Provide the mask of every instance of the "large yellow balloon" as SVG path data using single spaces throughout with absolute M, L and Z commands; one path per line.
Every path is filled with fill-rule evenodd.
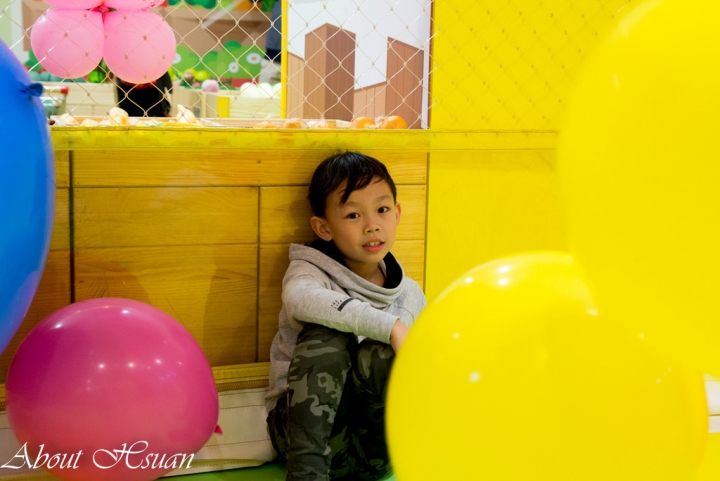
M 720 373 L 720 141 L 720 70 L 718 66 L 720 3 L 716 0 L 649 0 L 635 8 L 621 22 L 588 63 L 567 112 L 559 146 L 559 168 L 566 207 L 570 244 L 600 308 L 620 320 L 648 341 L 687 358 L 709 372 Z
M 399 481 L 447 480 L 626 481 L 675 481 L 692 479 L 703 455 L 708 421 L 702 376 L 651 348 L 642 338 L 628 335 L 596 312 L 588 292 L 570 255 L 557 253 L 542 253 L 517 256 L 484 264 L 459 279 L 423 312 L 398 354 L 390 383 L 387 407 L 387 427 L 391 458 Z

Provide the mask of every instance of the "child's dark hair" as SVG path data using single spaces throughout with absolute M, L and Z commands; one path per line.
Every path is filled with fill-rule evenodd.
M 340 202 L 342 205 L 346 202 L 353 191 L 362 189 L 368 186 L 372 181 L 376 177 L 387 182 L 390 187 L 394 202 L 397 196 L 396 187 L 384 164 L 372 157 L 356 152 L 346 152 L 341 154 L 334 155 L 326 159 L 316 168 L 311 181 L 308 198 L 315 216 L 323 217 L 325 213 L 325 202 L 328 195 L 346 181 L 347 185 Z

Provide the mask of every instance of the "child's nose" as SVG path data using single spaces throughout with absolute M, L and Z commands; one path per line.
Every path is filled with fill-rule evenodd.
M 370 233 L 379 231 L 380 229 L 379 225 L 375 224 L 373 225 L 368 225 L 366 228 L 366 233 Z

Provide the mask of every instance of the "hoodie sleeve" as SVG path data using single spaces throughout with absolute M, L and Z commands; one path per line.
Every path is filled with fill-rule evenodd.
M 415 321 L 427 305 L 427 301 L 422 289 L 416 281 L 406 278 L 406 283 L 408 294 L 408 305 Z
M 287 315 L 294 320 L 319 324 L 344 332 L 350 332 L 389 344 L 390 333 L 394 324 L 398 317 L 382 310 L 374 308 L 369 304 L 350 297 L 343 293 L 335 291 L 324 285 L 322 272 L 313 266 L 307 264 L 300 269 L 289 268 L 283 281 L 282 299 Z

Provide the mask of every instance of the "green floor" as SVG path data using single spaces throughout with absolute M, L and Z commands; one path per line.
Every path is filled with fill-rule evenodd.
M 285 481 L 285 468 L 283 464 L 270 463 L 259 467 L 253 468 L 247 468 L 206 473 L 170 477 L 161 479 L 181 481 Z M 391 475 L 383 479 L 383 481 L 396 481 L 395 477 Z

